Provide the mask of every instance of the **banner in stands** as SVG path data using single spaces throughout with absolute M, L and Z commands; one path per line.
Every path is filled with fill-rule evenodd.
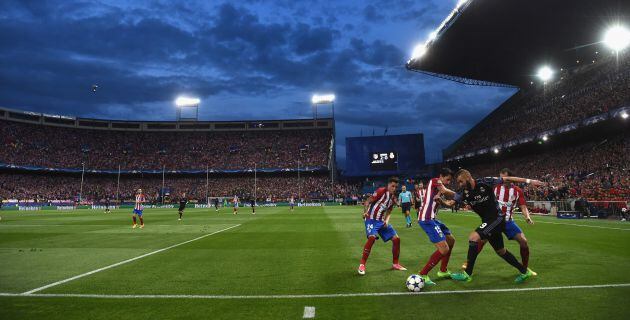
M 2 163 L 0 163 L 0 169 L 9 169 L 30 171 L 39 172 L 79 173 L 83 172 L 81 168 L 54 168 L 31 166 L 14 165 Z M 260 168 L 256 169 L 257 172 L 262 173 L 300 172 L 324 172 L 329 170 L 326 166 L 319 166 L 315 167 L 302 167 L 298 169 L 296 168 Z M 163 170 L 155 170 L 144 169 L 140 170 L 121 170 L 120 174 L 162 174 Z M 254 169 L 225 170 L 221 169 L 210 169 L 207 173 L 218 173 L 222 174 L 239 173 L 253 173 Z M 200 170 L 167 170 L 166 173 L 171 174 L 205 174 L 206 170 L 198 169 Z M 119 170 L 104 170 L 87 169 L 84 171 L 88 173 L 111 174 L 118 174 Z

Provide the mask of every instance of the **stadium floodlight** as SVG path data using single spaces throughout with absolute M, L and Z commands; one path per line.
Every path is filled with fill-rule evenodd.
M 178 107 L 192 107 L 197 106 L 201 103 L 199 98 L 195 98 L 180 96 L 182 97 L 178 97 L 175 101 L 175 105 Z
M 543 141 L 548 141 L 549 137 L 548 139 L 548 135 L 544 135 L 542 138 Z
M 439 31 L 436 30 L 432 31 L 429 35 L 428 39 L 430 40 L 428 41 L 432 41 L 436 39 L 438 34 L 438 32 Z
M 622 120 L 623 119 L 628 119 L 629 115 L 628 113 L 624 111 L 624 112 L 621 113 Z
M 334 103 L 335 99 L 335 95 L 333 94 L 326 94 L 318 95 L 320 94 L 316 94 L 312 96 L 312 104 L 329 104 Z
M 425 42 L 420 44 L 418 44 L 414 49 L 412 53 L 412 60 L 416 60 L 420 58 L 426 53 L 427 49 Z
M 605 45 L 612 49 L 616 52 L 618 52 L 624 49 L 630 45 L 630 31 L 622 25 L 617 25 L 612 27 L 605 32 L 603 41 Z
M 500 150 L 498 148 L 494 148 L 493 150 L 494 154 L 498 154 Z
M 553 70 L 548 66 L 543 66 L 538 70 L 537 75 L 543 82 L 546 82 L 552 78 L 553 74 Z
M 463 6 L 467 1 L 468 3 L 468 0 L 459 0 L 456 6 L 456 9 L 458 9 Z

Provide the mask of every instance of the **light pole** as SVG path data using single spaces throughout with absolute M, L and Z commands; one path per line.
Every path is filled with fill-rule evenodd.
M 336 136 L 335 113 L 335 102 L 336 98 L 335 94 L 314 94 L 311 101 L 314 106 L 315 110 L 315 115 L 317 115 L 317 106 L 324 104 L 330 104 L 332 113 L 332 132 L 333 130 L 332 139 L 331 161 L 330 163 L 331 185 L 331 197 L 334 202 L 334 184 L 336 165 Z

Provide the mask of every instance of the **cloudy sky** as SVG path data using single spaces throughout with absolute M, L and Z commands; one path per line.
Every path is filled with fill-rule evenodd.
M 143 120 L 175 120 L 173 101 L 178 94 L 185 93 L 202 97 L 200 118 L 204 120 L 308 118 L 314 115 L 309 103 L 311 95 L 318 92 L 334 92 L 337 96 L 335 115 L 337 121 L 339 158 L 344 159 L 344 137 L 382 133 L 387 126 L 390 134 L 423 132 L 425 136 L 427 159 L 436 160 L 440 151 L 513 93 L 512 89 L 467 86 L 406 71 L 404 65 L 416 43 L 424 39 L 455 6 L 456 0 L 394 1 L 310 1 L 288 0 L 264 1 L 88 1 L 48 1 L 2 0 L 0 6 L 0 106 L 42 112 L 88 117 Z M 330 115 L 329 108 L 320 107 L 319 115 Z M 91 90 L 92 83 L 100 86 L 95 94 Z

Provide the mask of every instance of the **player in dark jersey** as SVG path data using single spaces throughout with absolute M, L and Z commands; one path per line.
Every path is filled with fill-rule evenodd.
M 181 222 L 183 214 L 186 207 L 186 205 L 188 202 L 188 200 L 185 193 L 182 193 L 181 197 L 179 201 L 179 210 L 178 208 L 179 219 Z
M 214 201 L 214 205 L 216 213 L 217 212 L 219 212 L 219 198 L 215 198 Z
M 255 210 L 256 202 L 254 198 L 253 198 L 251 199 L 250 200 L 250 205 L 252 210 L 252 214 L 256 214 Z
M 107 197 L 105 199 L 105 213 L 111 213 L 110 208 L 110 199 L 111 198 Z
M 544 185 L 541 181 L 515 177 L 493 178 L 474 179 L 468 170 L 462 169 L 455 174 L 458 185 L 462 191 L 455 193 L 441 184 L 439 185 L 440 193 L 449 198 L 453 198 L 453 200 L 443 200 L 442 202 L 449 207 L 456 203 L 463 203 L 471 207 L 473 211 L 481 217 L 482 222 L 480 226 L 469 235 L 468 264 L 466 270 L 460 273 L 453 274 L 451 278 L 455 280 L 468 282 L 472 281 L 472 275 L 475 263 L 478 253 L 478 243 L 483 240 L 488 240 L 498 255 L 515 268 L 519 270 L 520 274 L 515 279 L 515 283 L 521 283 L 532 276 L 532 272 L 522 265 L 511 252 L 505 249 L 502 234 L 505 229 L 505 220 L 499 204 L 495 196 L 494 188 L 497 184 L 505 182 L 525 183 L 537 186 Z
M 422 208 L 423 202 L 423 200 L 425 196 L 425 191 L 424 186 L 422 181 L 418 181 L 415 185 L 413 196 L 414 208 L 418 211 Z

